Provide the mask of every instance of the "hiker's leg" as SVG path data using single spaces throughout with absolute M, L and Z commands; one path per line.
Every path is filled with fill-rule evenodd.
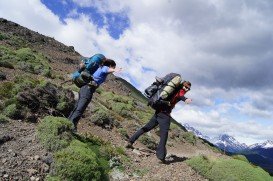
M 154 128 L 154 127 L 158 125 L 157 118 L 156 119 L 157 115 L 158 114 L 154 114 L 154 115 L 147 124 L 136 132 L 129 140 L 132 144 L 133 143 L 144 133 L 149 131 Z
M 166 156 L 167 152 L 166 148 L 166 144 L 168 137 L 168 133 L 170 125 L 170 116 L 166 114 L 162 113 L 159 113 L 157 119 L 159 124 L 160 130 L 160 141 L 157 148 L 156 153 L 157 158 L 161 160 L 164 160 Z
M 91 102 L 92 96 L 94 92 L 94 89 L 89 87 L 90 86 L 86 85 L 82 87 L 81 88 L 79 94 L 79 98 L 76 104 L 74 109 L 70 115 L 69 117 L 69 121 L 70 119 L 74 125 L 75 126 L 76 126 L 83 113 L 87 107 L 90 102 Z

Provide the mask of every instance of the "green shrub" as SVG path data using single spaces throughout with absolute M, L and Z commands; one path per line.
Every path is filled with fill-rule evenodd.
M 114 125 L 114 119 L 112 117 L 107 111 L 102 108 L 100 109 L 96 109 L 96 110 L 91 117 L 91 121 L 96 125 L 100 126 L 104 128 L 108 128 L 112 129 Z
M 7 123 L 9 120 L 5 115 L 1 114 L 0 115 L 0 123 Z
M 145 145 L 147 146 L 147 148 L 154 150 L 156 150 L 157 146 L 157 145 L 154 139 L 146 134 L 144 135 L 140 138 L 140 142 Z
M 233 155 L 232 158 L 239 160 L 244 161 L 248 163 L 249 163 L 248 159 L 243 155 Z
M 8 39 L 8 36 L 6 34 L 2 33 L 0 33 L 0 41 L 7 39 Z
M 54 151 L 67 147 L 72 139 L 71 128 L 72 128 L 72 124 L 68 119 L 60 117 L 46 116 L 41 122 L 38 126 L 38 137 L 40 141 L 41 141 L 45 148 L 51 151 Z
M 195 135 L 191 132 L 185 132 L 182 134 L 183 140 L 184 138 L 186 142 L 187 140 L 187 142 L 192 144 L 193 145 L 197 144 L 196 143 L 196 139 L 197 139 Z
M 225 180 L 251 181 L 272 181 L 272 177 L 266 172 L 262 169 L 258 167 L 255 167 L 248 163 L 247 162 L 235 159 L 223 159 L 209 158 L 202 156 L 198 156 L 186 161 L 187 165 L 188 164 L 198 172 L 210 180 L 214 181 Z
M 3 82 L 2 84 L 1 82 L 0 91 L 0 97 L 3 98 L 9 98 L 13 97 L 12 91 L 10 90 L 12 90 L 14 85 L 16 85 L 12 82 Z
M 205 176 L 211 169 L 213 165 L 206 156 L 196 156 L 198 157 L 194 157 L 189 160 L 186 161 L 187 165 L 188 164 L 199 173 L 200 173 L 200 174 Z
M 96 90 L 96 91 L 98 94 L 102 94 L 103 90 L 103 88 L 102 87 L 98 87 Z
M 45 181 L 60 181 L 62 180 L 58 177 L 54 176 L 50 176 L 48 175 L 45 179 Z
M 106 173 L 108 169 L 108 161 L 104 162 L 105 165 L 102 164 L 102 160 L 99 160 L 97 154 L 85 143 L 83 143 L 77 140 L 75 140 L 70 143 L 69 147 L 68 147 L 55 153 L 54 155 L 55 161 L 55 170 L 57 175 L 62 178 L 66 180 L 102 180 L 106 179 Z
M 12 104 L 8 106 L 4 109 L 4 115 L 12 119 L 19 119 L 23 117 L 21 116 L 23 116 L 21 111 L 17 108 L 16 104 Z
M 122 138 L 127 139 L 129 139 L 129 136 L 126 130 L 127 129 L 121 128 L 119 128 L 118 131 L 120 133 L 122 137 Z
M 20 61 L 26 61 L 24 62 L 31 61 L 35 61 L 36 59 L 35 55 L 33 53 L 30 48 L 22 48 L 18 50 L 17 49 L 16 53 Z

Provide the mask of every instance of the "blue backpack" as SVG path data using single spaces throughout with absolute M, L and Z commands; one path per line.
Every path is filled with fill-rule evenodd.
M 84 68 L 82 68 L 76 71 L 72 74 L 72 80 L 76 85 L 78 87 L 82 87 L 82 86 L 87 84 L 92 80 L 92 76 L 102 63 L 105 58 L 105 56 L 101 54 L 96 54 L 92 56 L 93 57 L 83 59 L 82 61 L 84 64 Z

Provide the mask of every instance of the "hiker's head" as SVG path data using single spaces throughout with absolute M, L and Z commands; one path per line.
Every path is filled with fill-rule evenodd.
M 190 91 L 191 87 L 191 83 L 188 81 L 183 81 L 182 84 L 182 89 L 186 91 L 186 92 L 189 91 Z
M 106 66 L 113 68 L 117 67 L 116 66 L 116 64 L 114 60 L 110 59 L 106 59 L 105 61 L 104 59 L 103 65 Z

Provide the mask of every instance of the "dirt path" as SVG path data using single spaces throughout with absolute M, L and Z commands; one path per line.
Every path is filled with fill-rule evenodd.
M 198 147 L 185 143 L 182 144 L 172 143 L 173 146 L 167 146 L 168 153 L 166 158 L 167 164 L 163 164 L 156 158 L 155 151 L 149 149 L 138 141 L 134 145 L 135 149 L 125 149 L 127 155 L 131 160 L 129 164 L 125 164 L 125 168 L 123 173 L 117 173 L 112 176 L 110 180 L 127 180 L 134 181 L 145 180 L 149 181 L 154 180 L 167 181 L 171 180 L 176 181 L 203 181 L 207 180 L 200 175 L 191 168 L 185 162 L 188 158 L 202 154 L 207 155 L 211 155 L 220 156 L 220 154 L 215 153 L 210 150 L 206 147 L 201 145 Z M 94 125 L 87 120 L 81 120 L 79 130 L 79 134 L 83 134 L 90 133 L 96 135 L 100 137 L 106 141 L 108 141 L 117 146 L 122 146 L 126 145 L 126 142 L 117 131 L 113 130 L 110 131 Z

